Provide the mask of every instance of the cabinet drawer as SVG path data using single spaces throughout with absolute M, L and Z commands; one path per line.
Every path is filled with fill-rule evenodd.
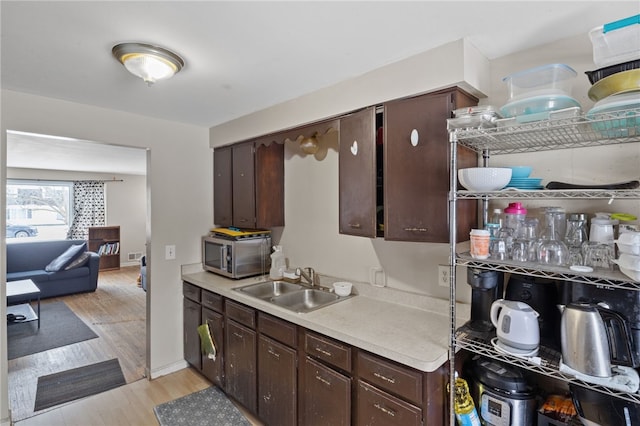
M 288 322 L 264 313 L 262 312 L 258 312 L 258 329 L 261 333 L 270 337 L 284 344 L 295 348 L 297 345 L 297 330 L 295 325 Z
M 307 332 L 305 334 L 305 352 L 314 357 L 322 360 L 336 367 L 348 372 L 351 372 L 352 367 L 351 356 L 351 348 L 334 340 Z
M 222 296 L 219 295 L 206 290 L 202 290 L 201 295 L 201 302 L 202 306 L 211 309 L 220 313 L 224 312 L 223 311 L 223 305 Z
M 359 381 L 356 401 L 357 419 L 356 425 L 363 425 L 418 426 L 422 424 L 422 411 L 421 409 L 402 400 L 394 397 L 364 382 Z
M 423 399 L 422 388 L 422 373 L 407 367 L 400 366 L 387 360 L 364 353 L 359 351 L 358 356 L 358 373 L 359 377 L 376 386 L 417 404 L 421 404 Z
M 200 287 L 191 284 L 186 282 L 183 282 L 183 295 L 186 299 L 187 298 L 196 302 L 200 302 L 201 291 Z
M 237 303 L 227 299 L 226 304 L 226 316 L 250 328 L 255 329 L 255 310 L 251 308 Z

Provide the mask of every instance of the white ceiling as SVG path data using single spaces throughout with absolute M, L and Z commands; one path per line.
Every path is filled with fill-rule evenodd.
M 571 36 L 588 33 L 593 27 L 640 12 L 638 1 L 450 1 L 294 1 L 284 2 L 262 1 L 159 1 L 2 1 L 0 5 L 1 25 L 1 83 L 3 88 L 206 127 L 210 127 L 300 96 L 446 43 L 465 37 L 490 59 Z M 149 87 L 126 71 L 111 55 L 111 46 L 124 41 L 137 41 L 160 45 L 175 51 L 184 58 L 186 65 L 177 76 Z M 9 137 L 8 163 L 11 167 L 20 152 L 34 152 L 28 149 L 17 150 Z M 28 139 L 24 135 L 18 143 L 26 145 Z M 43 145 L 52 148 L 65 143 Z

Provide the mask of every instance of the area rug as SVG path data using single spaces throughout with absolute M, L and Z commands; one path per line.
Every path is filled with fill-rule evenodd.
M 9 360 L 67 345 L 99 337 L 98 335 L 73 313 L 64 302 L 42 303 L 40 316 L 41 328 L 37 329 L 37 321 L 20 324 L 12 324 L 7 326 L 8 356 Z
M 38 379 L 34 411 L 37 411 L 71 401 L 103 392 L 126 384 L 118 359 L 116 358 L 110 360 L 39 377 Z
M 231 401 L 227 397 L 221 390 L 216 387 L 210 387 L 205 389 L 166 403 L 154 407 L 155 414 L 161 426 L 251 426 L 251 424 Z

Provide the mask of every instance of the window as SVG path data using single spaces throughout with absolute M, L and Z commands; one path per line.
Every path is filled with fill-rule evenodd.
M 72 182 L 56 181 L 44 181 L 16 180 L 8 179 L 7 184 L 6 218 L 7 222 L 7 238 L 61 239 L 65 239 L 71 222 L 73 186 Z

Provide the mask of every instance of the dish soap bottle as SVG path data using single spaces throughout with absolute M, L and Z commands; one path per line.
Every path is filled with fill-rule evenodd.
M 284 271 L 286 268 L 286 263 L 285 256 L 282 249 L 282 246 L 278 245 L 273 247 L 274 251 L 271 255 L 271 262 L 270 275 L 269 273 L 271 279 L 282 279 Z
M 455 387 L 454 410 L 458 425 L 463 426 L 479 426 L 481 425 L 478 414 L 475 407 L 474 402 L 469 392 L 468 383 L 463 379 L 458 377 L 456 372 Z

